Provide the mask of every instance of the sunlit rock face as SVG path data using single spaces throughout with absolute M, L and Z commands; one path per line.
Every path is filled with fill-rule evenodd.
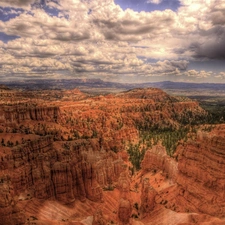
M 225 127 L 224 125 L 220 125 L 208 132 L 200 131 L 186 143 L 179 146 L 176 154 L 178 159 L 178 169 L 179 171 L 177 181 L 180 190 L 178 200 L 187 210 L 204 213 L 215 216 L 224 217 L 225 215 L 225 175 Z
M 177 175 L 178 171 L 177 162 L 172 158 L 171 158 L 167 155 L 165 147 L 160 144 L 154 146 L 146 152 L 143 160 L 141 164 L 141 166 L 143 173 L 153 170 L 160 170 L 164 172 L 167 177 L 173 179 L 171 180 L 176 180 Z
M 16 123 L 21 123 L 26 120 L 31 120 L 50 121 L 57 121 L 57 120 L 59 117 L 59 108 L 57 107 L 31 107 L 33 108 L 14 106 L 16 107 L 8 107 L 6 106 L 2 108 L 0 114 L 0 122 L 11 123 L 11 124 Z
M 131 194 L 130 192 L 131 178 L 127 165 L 123 164 L 123 169 L 121 173 L 117 183 L 117 187 L 120 192 L 120 198 L 118 206 L 118 216 L 119 224 L 123 225 L 127 224 L 131 224 L 131 220 L 130 219 L 132 211 L 132 203 L 133 203 Z
M 173 186 L 166 191 L 174 197 L 166 197 L 164 200 L 160 192 L 157 198 L 162 202 L 170 201 L 167 207 L 179 212 L 189 212 L 202 213 L 223 218 L 225 214 L 225 190 L 224 192 L 225 184 L 225 151 L 224 147 L 225 141 L 225 125 L 218 125 L 208 130 L 200 129 L 195 133 L 191 134 L 186 142 L 181 142 L 178 146 L 176 152 L 172 158 L 166 155 L 164 146 L 158 145 L 154 146 L 146 152 L 145 156 L 142 162 L 142 173 L 144 174 L 150 171 L 161 170 L 166 177 L 173 181 Z
M 115 153 L 107 152 L 101 152 L 97 151 L 93 154 L 88 156 L 86 155 L 87 149 L 93 152 L 90 142 L 85 142 L 79 147 L 72 147 L 66 151 L 67 156 L 65 158 L 65 152 L 61 152 L 55 149 L 53 143 L 53 139 L 46 137 L 33 142 L 31 141 L 22 147 L 15 147 L 9 156 L 3 159 L 4 165 L 3 169 L 10 173 L 12 184 L 16 191 L 16 195 L 29 189 L 31 191 L 33 196 L 42 199 L 54 198 L 57 200 L 67 203 L 73 202 L 77 197 L 78 199 L 87 198 L 94 201 L 102 201 L 102 187 L 106 186 L 116 181 L 122 169 L 122 162 Z

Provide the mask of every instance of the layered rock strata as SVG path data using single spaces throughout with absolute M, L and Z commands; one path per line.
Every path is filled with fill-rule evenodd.
M 11 181 L 11 185 L 14 190 L 13 194 L 8 196 L 6 188 L 10 187 L 4 184 L 3 185 L 1 191 L 2 198 L 4 203 L 1 204 L 0 217 L 3 217 L 2 221 L 9 221 L 13 220 L 11 215 L 14 209 L 14 203 L 11 199 L 17 197 L 19 201 L 29 199 L 34 197 L 42 200 L 54 199 L 66 204 L 70 203 L 78 199 L 84 201 L 87 199 L 97 202 L 103 202 L 103 187 L 111 185 L 117 180 L 122 169 L 121 161 L 114 152 L 99 151 L 99 141 L 85 141 L 72 144 L 69 148 L 65 149 L 61 148 L 56 149 L 52 137 L 46 137 L 35 141 L 31 141 L 24 145 L 13 148 L 11 152 L 2 158 L 1 168 L 3 172 L 9 176 Z M 90 154 L 86 153 L 90 150 Z
M 59 108 L 57 107 L 32 107 L 32 108 L 21 106 L 23 107 L 13 106 L 15 107 L 5 106 L 0 110 L 0 123 L 21 123 L 26 120 L 48 121 L 51 121 L 56 122 L 59 116 Z
M 130 177 L 129 170 L 123 168 L 123 159 L 129 164 L 127 154 L 122 153 L 128 143 L 137 143 L 139 139 L 139 130 L 145 130 L 161 128 L 175 129 L 186 123 L 193 122 L 197 119 L 204 119 L 206 112 L 200 108 L 196 102 L 181 102 L 177 99 L 168 95 L 160 90 L 151 88 L 143 90 L 138 89 L 115 95 L 100 96 L 90 98 L 76 90 L 63 93 L 59 91 L 51 93 L 47 91 L 42 93 L 38 93 L 37 100 L 34 93 L 18 93 L 4 94 L 0 109 L 0 132 L 2 139 L 0 146 L 0 166 L 2 173 L 8 175 L 10 182 L 4 182 L 0 192 L 2 196 L 0 218 L 4 221 L 21 221 L 13 219 L 15 215 L 21 215 L 14 205 L 19 201 L 35 198 L 43 200 L 56 200 L 68 205 L 78 199 L 83 201 L 87 199 L 101 203 L 104 199 L 102 188 L 112 188 L 116 183 L 121 194 L 118 206 L 118 219 L 121 224 L 130 224 L 133 203 L 130 194 Z M 166 155 L 165 150 L 162 146 L 157 146 L 147 152 L 141 167 L 144 172 L 154 169 L 163 170 L 164 174 L 173 180 L 177 180 L 177 163 Z M 181 194 L 186 187 L 185 183 L 181 181 L 182 175 L 186 176 L 185 172 L 186 164 L 182 167 L 182 153 L 179 159 L 181 173 L 178 178 Z M 153 196 L 148 186 L 142 189 L 147 192 L 143 196 L 143 202 L 148 198 L 146 206 L 153 207 Z M 223 178 L 219 175 L 215 186 L 219 192 L 223 186 Z M 17 100 L 21 97 L 21 102 L 17 103 L 11 99 L 17 95 Z M 7 194 L 11 186 L 15 192 Z M 147 211 L 143 204 L 143 211 Z M 6 98 L 7 105 L 3 102 Z M 54 101 L 60 99 L 64 101 Z
M 190 138 L 188 142 L 179 146 L 176 154 L 178 159 L 178 169 L 179 171 L 177 181 L 180 191 L 177 200 L 188 211 L 200 212 L 211 215 L 221 217 L 225 216 L 225 141 L 225 125 L 218 126 L 210 132 L 199 131 L 194 137 Z
M 140 207 L 142 218 L 148 215 L 154 208 L 156 204 L 155 199 L 155 197 L 157 194 L 156 190 L 150 185 L 149 180 L 148 178 L 144 178 L 142 182 L 141 199 L 141 205 Z
M 146 151 L 144 158 L 141 164 L 142 172 L 145 173 L 152 170 L 162 170 L 167 177 L 175 181 L 177 176 L 178 170 L 177 162 L 172 158 L 171 158 L 167 155 L 165 147 L 159 144 L 154 146 L 150 149 Z
M 26 220 L 26 218 L 24 212 L 20 209 L 18 208 L 16 204 L 17 202 L 14 195 L 14 191 L 12 186 L 11 184 L 10 177 L 3 174 L 1 174 L 0 177 L 0 224 L 9 225 L 20 225 L 25 224 Z
M 118 216 L 119 222 L 121 225 L 132 224 L 132 221 L 130 220 L 132 211 L 132 200 L 130 192 L 130 178 L 129 171 L 127 165 L 124 165 L 123 168 L 123 172 L 121 172 L 120 177 L 119 176 L 117 187 L 120 191 L 120 199 L 118 207 Z
M 98 209 L 95 213 L 93 217 L 93 220 L 92 225 L 107 225 L 107 220 L 105 218 L 101 209 Z

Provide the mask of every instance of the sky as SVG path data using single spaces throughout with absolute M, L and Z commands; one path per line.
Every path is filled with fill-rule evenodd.
M 207 83 L 225 83 L 225 0 L 0 0 L 0 81 L 13 81 L 31 79 L 62 79 L 99 78 L 106 81 L 123 82 L 129 83 L 167 81 Z

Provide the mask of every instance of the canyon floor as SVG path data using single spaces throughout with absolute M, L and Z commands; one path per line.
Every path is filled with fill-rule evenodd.
M 81 92 L 77 89 L 65 90 L 27 90 L 11 89 L 1 85 L 0 91 L 0 225 L 41 224 L 45 225 L 52 224 L 102 225 L 106 224 L 159 225 L 220 225 L 225 224 L 225 127 L 222 117 L 215 121 L 212 114 L 200 107 L 199 103 L 186 97 L 172 96 L 157 88 L 138 88 L 118 93 L 100 95 Z

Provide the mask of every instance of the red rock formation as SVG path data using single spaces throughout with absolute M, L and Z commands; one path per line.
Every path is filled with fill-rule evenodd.
M 59 162 L 55 162 L 51 170 L 52 174 L 52 181 L 53 183 L 55 196 L 57 200 L 67 203 L 70 203 L 74 201 L 75 200 L 74 197 L 72 187 L 72 176 L 71 169 L 69 163 Z
M 21 139 L 14 147 L 1 144 L 4 149 L 0 149 L 0 168 L 5 174 L 9 174 L 14 193 L 6 196 L 7 186 L 0 191 L 4 203 L 1 202 L 0 209 L 3 216 L 1 221 L 19 221 L 19 219 L 14 220 L 12 215 L 20 215 L 11 200 L 15 197 L 22 201 L 28 198 L 37 198 L 43 201 L 48 199 L 59 201 L 66 204 L 80 200 L 85 201 L 85 199 L 101 203 L 104 199 L 102 188 L 117 186 L 121 193 L 118 208 L 118 219 L 123 224 L 130 224 L 133 203 L 130 192 L 130 176 L 128 169 L 123 169 L 123 160 L 128 161 L 127 153 L 117 153 L 124 149 L 129 142 L 136 143 L 139 139 L 138 129 L 163 128 L 179 127 L 182 122 L 186 123 L 205 116 L 205 112 L 194 102 L 180 102 L 176 99 L 157 89 L 137 89 L 122 94 L 89 98 L 78 91 L 59 92 L 38 92 L 25 94 L 13 92 L 7 93 L 4 97 L 8 105 L 4 104 L 0 111 L 0 131 L 6 135 L 10 133 L 11 138 L 15 132 Z M 165 150 L 162 146 L 157 146 L 147 152 L 142 164 L 143 171 L 158 169 L 162 170 L 171 178 L 176 179 L 177 169 L 177 163 L 166 155 Z M 178 180 L 180 185 L 180 194 L 184 189 L 189 197 L 191 192 L 182 181 L 182 176 L 187 176 L 185 170 L 188 166 L 185 160 L 189 156 L 182 152 L 179 157 L 180 173 Z M 215 175 L 210 172 L 204 179 L 210 180 L 209 184 L 219 191 L 224 187 L 223 174 Z M 153 207 L 153 195 L 150 190 L 143 195 L 143 199 L 148 199 L 149 208 Z M 194 171 L 190 170 L 191 176 L 200 179 Z M 10 98 L 20 99 L 25 102 L 16 103 Z M 27 133 L 34 136 L 32 141 L 28 141 Z M 211 176 L 217 176 L 216 180 L 211 181 Z M 143 211 L 147 210 L 143 202 Z M 150 189 L 143 188 L 143 192 Z M 52 136 L 41 137 L 48 134 Z M 64 101 L 54 102 L 59 99 Z M 214 202 L 219 202 L 218 197 Z
M 127 165 L 124 164 L 123 166 L 123 170 L 120 174 L 120 176 L 117 183 L 117 187 L 120 191 L 121 195 L 121 199 L 122 198 L 130 200 L 131 199 L 130 192 L 130 188 L 131 180 L 130 182 L 131 175 L 130 177 L 129 171 Z
M 26 191 L 29 190 L 31 196 L 41 199 L 45 199 L 54 198 L 64 203 L 70 203 L 77 199 L 83 200 L 87 198 L 93 201 L 103 201 L 103 195 L 102 188 L 117 181 L 118 177 L 122 170 L 122 160 L 117 157 L 115 153 L 107 152 L 99 152 L 96 148 L 96 143 L 87 141 L 70 149 L 61 151 L 55 149 L 53 143 L 53 138 L 47 137 L 35 141 L 31 141 L 22 146 L 13 148 L 11 154 L 2 158 L 3 162 L 3 168 L 2 169 L 9 172 L 17 195 Z M 86 155 L 87 148 L 91 152 L 96 151 L 96 153 L 92 155 Z M 103 178 L 100 176 L 104 174 Z
M 23 107 L 16 107 L 18 106 L 12 107 L 7 106 L 3 107 L 0 113 L 0 123 L 20 123 L 24 121 L 25 120 L 29 120 L 46 121 L 53 121 L 53 122 L 57 121 L 57 120 L 59 116 L 59 108 L 57 107 L 35 107 L 31 108 Z
M 118 212 L 118 217 L 121 225 L 131 224 L 130 223 L 130 219 L 132 211 L 132 207 L 131 202 L 127 199 L 121 198 L 119 203 Z
M 204 213 L 215 216 L 224 217 L 225 215 L 225 191 L 224 193 L 225 185 L 225 153 L 224 149 L 225 139 L 225 126 L 223 125 L 218 126 L 210 132 L 199 131 L 196 136 L 191 138 L 187 143 L 180 145 L 176 154 L 178 158 L 178 165 L 179 173 L 177 178 L 177 182 L 180 186 L 179 197 L 178 195 L 177 200 L 184 209 L 191 211 Z
M 95 213 L 93 217 L 93 220 L 92 225 L 106 225 L 107 223 L 106 219 L 105 219 L 101 209 L 98 209 Z
M 9 177 L 4 175 L 1 175 L 0 178 L 0 224 L 12 225 L 20 225 L 25 224 L 25 216 L 21 210 L 16 206 L 16 202 L 14 198 L 14 194 L 12 186 L 11 186 Z
M 164 147 L 161 145 L 155 145 L 157 146 L 153 146 L 150 150 L 146 151 L 144 158 L 141 164 L 142 170 L 147 171 L 153 170 L 154 169 L 158 169 L 162 170 L 163 168 L 165 159 L 167 156 L 165 147 Z
M 146 171 L 156 170 L 158 169 L 163 171 L 167 177 L 172 178 L 170 179 L 176 180 L 177 172 L 178 172 L 177 163 L 173 158 L 171 158 L 167 155 L 165 147 L 161 145 L 158 145 L 154 146 L 146 152 L 143 160 L 141 164 L 141 166 L 143 173 L 148 172 Z
M 142 181 L 141 199 L 141 211 L 142 217 L 144 217 L 150 213 L 154 208 L 156 203 L 155 202 L 155 197 L 157 194 L 157 193 L 154 188 L 150 186 L 149 180 L 150 179 L 146 178 Z
M 127 165 L 124 164 L 123 169 L 123 173 L 122 171 L 118 180 L 117 188 L 120 190 L 120 199 L 118 209 L 118 218 L 121 225 L 129 224 L 131 223 L 130 219 L 132 211 L 132 201 L 130 191 L 130 177 Z
M 166 207 L 176 211 L 202 213 L 223 218 L 225 214 L 225 194 L 224 190 L 225 186 L 225 178 L 224 174 L 225 168 L 225 155 L 224 151 L 225 135 L 225 125 L 218 125 L 209 132 L 199 130 L 197 134 L 190 134 L 189 139 L 186 143 L 182 143 L 178 146 L 176 154 L 174 156 L 178 162 L 175 162 L 174 158 L 169 158 L 165 153 L 165 149 L 161 146 L 156 146 L 146 152 L 142 165 L 143 173 L 147 172 L 154 169 L 158 169 L 162 171 L 175 181 L 178 185 L 172 186 L 163 192 L 170 193 L 170 197 L 168 196 L 165 198 L 161 196 L 162 192 L 158 193 L 157 203 L 163 202 L 167 202 Z

